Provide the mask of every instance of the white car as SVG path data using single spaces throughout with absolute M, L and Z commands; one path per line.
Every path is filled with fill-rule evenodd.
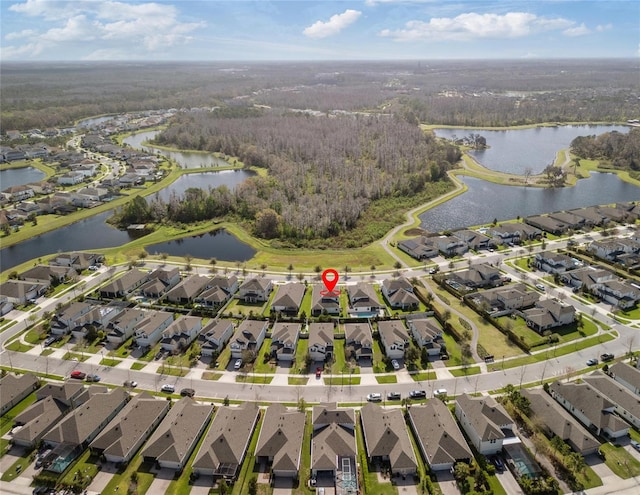
M 371 393 L 367 395 L 367 401 L 372 402 L 378 402 L 382 400 L 382 395 L 379 393 Z
M 175 386 L 171 384 L 163 384 L 161 388 L 162 391 L 165 392 L 170 393 L 174 393 L 175 391 Z
M 539 283 L 535 285 L 536 288 L 541 291 L 545 291 L 545 286 L 542 284 Z
M 436 396 L 447 396 L 447 390 L 443 388 L 441 388 L 436 390 L 435 389 L 434 394 Z
M 242 366 L 242 359 L 237 359 L 234 364 L 234 368 L 235 370 L 239 370 Z
M 398 370 L 400 369 L 400 365 L 398 361 L 394 359 L 394 360 L 391 361 L 392 366 L 394 370 Z

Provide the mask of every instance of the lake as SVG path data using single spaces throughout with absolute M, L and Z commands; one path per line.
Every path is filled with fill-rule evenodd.
M 491 183 L 480 179 L 465 177 L 461 178 L 468 187 L 468 191 L 420 215 L 421 227 L 432 232 L 438 232 L 489 223 L 495 218 L 500 220 L 514 219 L 518 216 L 522 217 L 601 204 L 629 201 L 636 201 L 640 199 L 640 188 L 621 180 L 615 174 L 593 173 L 591 178 L 579 180 L 575 187 L 557 188 L 541 188 L 508 186 Z
M 148 196 L 149 201 L 158 196 L 166 202 L 172 193 L 181 196 L 188 188 L 200 188 L 206 191 L 210 188 L 215 188 L 224 185 L 233 190 L 246 179 L 256 175 L 253 171 L 241 170 L 225 170 L 216 172 L 191 173 L 183 175 L 171 184 L 154 195 Z
M 147 246 L 146 251 L 150 254 L 154 255 L 162 253 L 166 253 L 172 256 L 181 256 L 190 255 L 197 258 L 208 259 L 214 257 L 218 260 L 225 261 L 247 261 L 255 255 L 256 251 L 252 247 L 245 243 L 240 241 L 232 234 L 223 229 L 218 229 L 205 234 L 174 240 Z
M 572 140 L 579 136 L 597 135 L 612 131 L 628 133 L 631 128 L 627 126 L 601 125 L 594 125 L 574 126 L 569 125 L 553 127 L 540 127 L 523 129 L 501 130 L 466 129 L 434 129 L 436 136 L 449 139 L 466 137 L 471 133 L 475 133 L 485 137 L 489 148 L 484 150 L 469 151 L 469 154 L 485 167 L 492 170 L 523 175 L 525 168 L 530 167 L 534 174 L 540 174 L 545 167 L 553 163 L 557 152 L 563 149 L 568 149 Z
M 134 134 L 124 139 L 123 143 L 133 148 L 143 150 L 147 152 L 160 154 L 176 162 L 180 167 L 188 169 L 215 167 L 227 167 L 232 164 L 210 153 L 182 151 L 165 150 L 143 145 L 142 143 L 152 140 L 160 131 L 155 131 L 147 131 Z
M 0 171 L 0 187 L 3 191 L 10 187 L 42 181 L 45 177 L 45 173 L 34 167 L 22 167 L 20 168 L 13 168 Z

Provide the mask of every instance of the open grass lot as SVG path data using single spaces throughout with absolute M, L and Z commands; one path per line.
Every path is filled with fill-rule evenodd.
M 546 347 L 551 347 L 555 344 L 547 342 L 547 338 L 527 326 L 526 322 L 523 318 L 519 317 L 502 316 L 497 319 L 503 327 L 509 326 L 514 333 L 523 339 L 526 344 L 530 346 L 533 350 L 540 350 Z M 583 319 L 583 328 L 579 328 L 577 323 L 556 328 L 551 330 L 554 334 L 558 335 L 560 344 L 596 334 L 598 329 L 596 325 L 591 321 L 587 319 Z
M 225 312 L 229 314 L 238 315 L 262 315 L 267 307 L 267 303 L 254 303 L 256 304 L 245 303 L 238 299 L 234 299 L 226 308 Z
M 605 463 L 616 475 L 624 479 L 640 476 L 640 462 L 631 455 L 621 446 L 617 446 L 610 443 L 605 443 L 600 448 L 605 456 Z

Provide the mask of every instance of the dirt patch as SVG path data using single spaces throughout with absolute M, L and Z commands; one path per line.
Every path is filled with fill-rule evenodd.
M 422 229 L 418 228 L 411 228 L 404 231 L 404 235 L 409 236 L 420 236 L 428 234 L 428 232 Z

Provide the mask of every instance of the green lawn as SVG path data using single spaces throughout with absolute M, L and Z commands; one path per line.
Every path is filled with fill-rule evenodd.
M 8 345 L 5 346 L 6 349 L 17 352 L 26 352 L 33 348 L 35 346 L 22 343 L 19 339 L 16 339 Z
M 292 377 L 288 377 L 288 384 L 294 386 L 304 386 L 308 383 L 309 379 L 310 378 L 304 377 L 306 378 Z
M 451 369 L 449 370 L 452 375 L 457 377 L 468 376 L 477 374 L 481 374 L 481 370 L 479 366 L 470 366 L 466 368 L 467 369 L 463 368 Z
M 294 357 L 294 361 L 290 368 L 290 374 L 302 374 L 307 372 L 310 370 L 306 370 L 305 359 L 308 352 L 308 339 L 299 339 L 297 345 L 296 351 Z
M 163 364 L 157 369 L 156 373 L 161 375 L 176 376 L 184 377 L 189 371 L 189 369 L 174 367 Z
M 222 373 L 207 372 L 203 372 L 202 377 L 202 379 L 208 380 L 212 380 L 216 381 L 220 379 L 223 375 Z
M 106 486 L 102 493 L 109 494 L 125 494 L 130 493 L 129 488 L 132 484 L 131 476 L 136 473 L 137 478 L 135 492 L 139 495 L 145 494 L 155 478 L 155 474 L 152 473 L 153 463 L 142 463 L 142 456 L 136 454 L 123 472 L 115 474 Z
M 388 384 L 397 383 L 397 376 L 395 375 L 376 375 L 376 381 L 380 384 Z
M 610 443 L 605 443 L 600 448 L 605 456 L 605 463 L 618 477 L 625 479 L 640 476 L 640 462 L 631 455 L 621 446 L 616 446 Z
M 267 384 L 270 384 L 273 379 L 273 376 L 265 375 L 245 375 L 239 374 L 241 375 L 236 375 L 236 382 L 241 383 Z
M 105 366 L 115 367 L 116 366 L 122 362 L 122 360 L 110 358 L 105 358 L 100 361 L 100 365 Z
M 130 369 L 135 370 L 140 370 L 144 368 L 147 364 L 147 363 L 134 362 L 131 366 Z
M 255 360 L 253 370 L 256 373 L 275 373 L 276 369 L 276 361 L 270 357 L 272 340 L 271 338 L 265 338 L 258 355 Z
M 83 362 L 89 359 L 90 355 L 67 352 L 63 357 L 64 360 L 69 360 Z

